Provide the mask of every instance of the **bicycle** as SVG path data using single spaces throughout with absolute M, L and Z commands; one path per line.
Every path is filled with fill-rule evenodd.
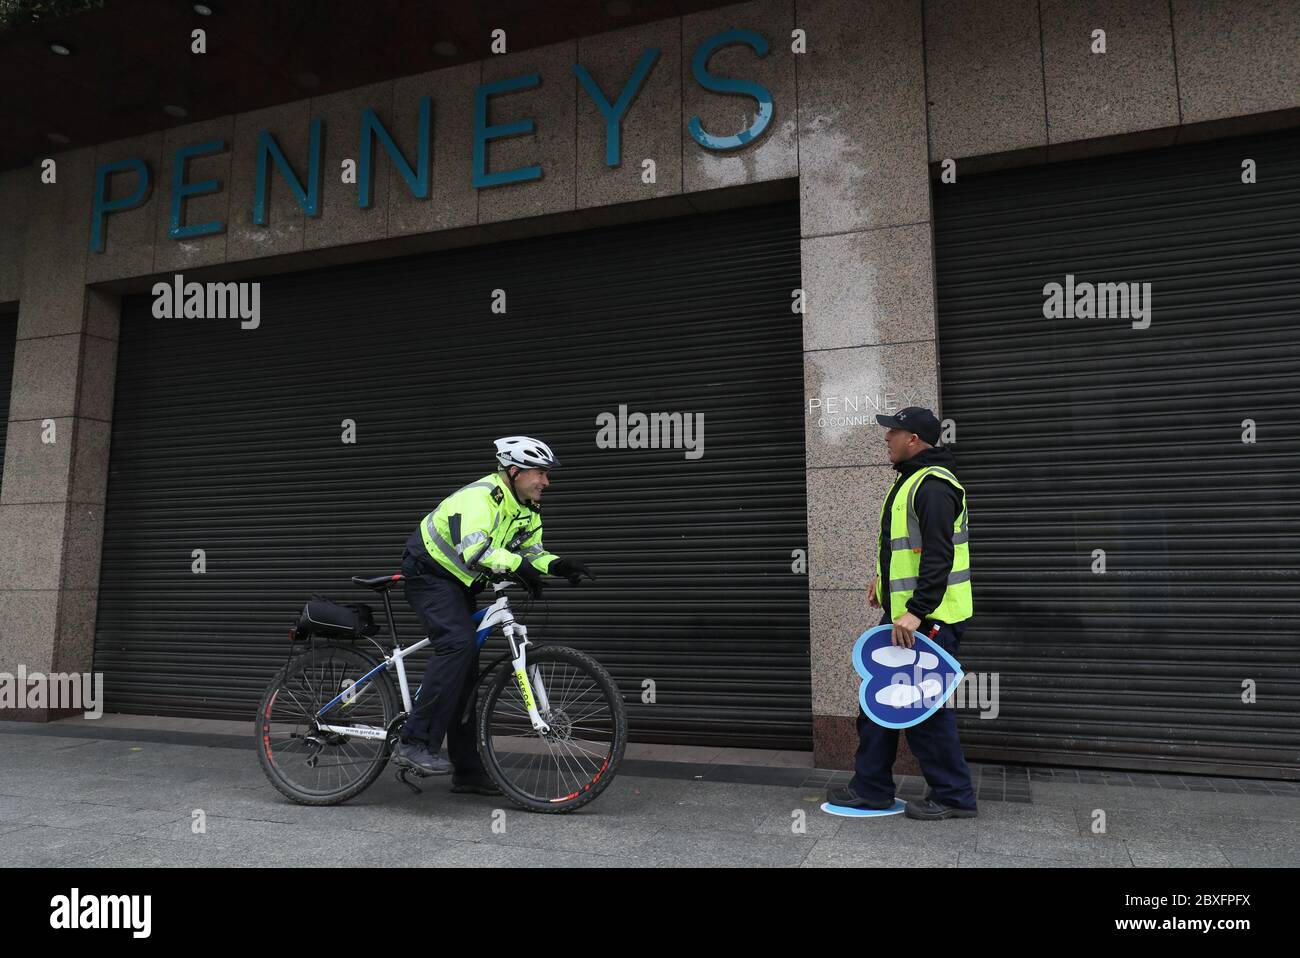
M 479 751 L 489 775 L 509 800 L 525 809 L 545 813 L 568 813 L 589 804 L 609 785 L 621 764 L 628 734 L 622 695 L 607 671 L 588 655 L 571 647 L 542 645 L 529 641 L 526 627 L 514 617 L 505 591 L 518 580 L 506 575 L 492 578 L 496 601 L 473 614 L 478 650 L 495 627 L 500 626 L 509 648 L 480 671 L 475 688 L 487 683 L 476 721 Z M 334 805 L 349 800 L 368 788 L 389 764 L 398 731 L 413 707 L 403 660 L 430 644 L 428 637 L 403 649 L 395 623 L 388 589 L 405 578 L 398 574 L 369 579 L 353 576 L 352 583 L 381 593 L 394 650 L 389 654 L 369 633 L 354 632 L 345 640 L 291 629 L 290 640 L 311 639 L 311 647 L 288 660 L 263 694 L 256 721 L 259 761 L 272 786 L 292 801 L 307 805 Z M 417 792 L 421 791 L 406 775 L 425 776 L 416 769 L 400 766 L 396 777 Z M 379 659 L 355 644 L 364 637 L 379 651 Z M 400 692 L 401 712 L 391 677 L 395 671 Z

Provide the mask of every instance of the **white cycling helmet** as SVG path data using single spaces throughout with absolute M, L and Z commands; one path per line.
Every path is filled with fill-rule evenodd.
M 525 436 L 509 436 L 495 440 L 496 458 L 503 469 L 512 465 L 524 468 L 553 468 L 561 465 L 549 446 L 539 440 Z

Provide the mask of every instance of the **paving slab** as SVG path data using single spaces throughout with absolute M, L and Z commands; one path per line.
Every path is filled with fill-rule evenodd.
M 999 854 L 1095 865 L 1127 865 L 1133 862 L 1122 842 L 1095 836 L 1089 837 L 1062 837 L 1030 831 L 997 831 L 987 830 L 980 833 L 975 851 L 984 854 Z
M 1217 846 L 1232 866 L 1266 868 L 1300 868 L 1300 850 L 1294 843 L 1284 846 L 1249 846 L 1223 845 Z
M 961 852 L 957 867 L 966 868 L 1089 868 L 1098 867 L 1093 861 L 1052 859 L 986 853 L 978 852 Z M 1131 863 L 1108 862 L 1107 867 L 1132 867 Z
M 85 867 L 90 857 L 108 848 L 132 840 L 128 835 L 57 828 L 38 825 L 30 825 L 4 833 L 5 864 L 9 866 L 34 867 Z
M 1123 841 L 1136 867 L 1168 867 L 1191 868 L 1228 867 L 1231 863 L 1219 846 L 1207 842 L 1187 841 L 1157 841 L 1128 838 Z
M 824 839 L 818 841 L 802 864 L 806 867 L 897 868 L 904 867 L 948 868 L 957 867 L 962 851 L 930 844 L 866 843 L 842 843 Z

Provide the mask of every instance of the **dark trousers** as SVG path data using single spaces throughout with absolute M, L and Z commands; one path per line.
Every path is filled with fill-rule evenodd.
M 929 797 L 945 805 L 966 809 L 977 807 L 969 769 L 965 761 L 958 735 L 955 709 L 944 706 L 923 722 L 904 730 L 910 749 L 917 759 L 929 787 Z M 850 789 L 864 799 L 881 803 L 894 800 L 895 786 L 892 771 L 896 756 L 900 730 L 884 728 L 860 712 L 856 723 L 860 742 L 855 758 L 855 774 L 849 785 Z M 964 622 L 955 626 L 943 625 L 933 641 L 956 657 Z M 935 623 L 926 619 L 917 633 L 927 636 Z M 887 616 L 880 624 L 891 624 Z
M 483 769 L 478 750 L 475 726 L 478 652 L 474 624 L 470 617 L 476 608 L 472 592 L 459 583 L 437 576 L 408 554 L 402 564 L 407 601 L 416 613 L 431 642 L 431 652 L 420 689 L 413 702 L 412 714 L 402 726 L 401 736 L 404 741 L 425 744 L 435 753 L 446 736 L 449 758 L 458 773 L 471 773 Z

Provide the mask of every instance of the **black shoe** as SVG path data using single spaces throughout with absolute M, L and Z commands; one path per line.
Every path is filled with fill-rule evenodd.
M 843 807 L 872 810 L 887 810 L 895 807 L 892 799 L 884 803 L 872 802 L 860 797 L 847 786 L 829 789 L 827 793 L 827 803 Z
M 921 820 L 939 820 L 951 818 L 975 818 L 978 814 L 977 809 L 966 809 L 945 805 L 929 798 L 918 801 L 908 801 L 905 811 L 906 817 Z
M 421 743 L 399 741 L 393 751 L 392 760 L 397 765 L 410 768 L 421 774 L 433 776 L 450 774 L 453 770 L 449 760 L 429 750 L 427 746 Z
M 493 796 L 502 794 L 501 790 L 485 772 L 480 770 L 466 775 L 453 774 L 451 792 L 456 793 L 468 793 Z

